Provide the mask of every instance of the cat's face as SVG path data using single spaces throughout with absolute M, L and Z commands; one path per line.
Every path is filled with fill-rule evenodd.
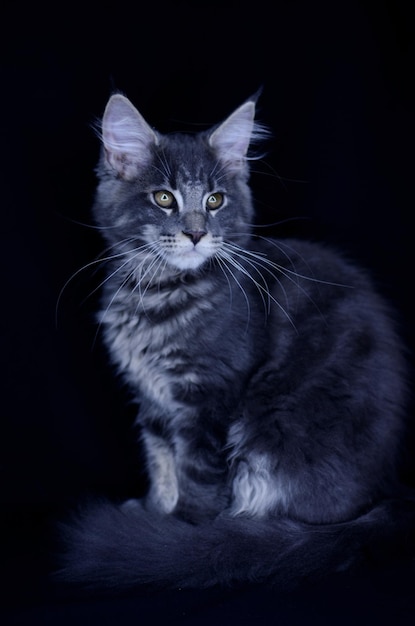
M 108 104 L 103 121 L 103 155 L 99 170 L 101 180 L 98 190 L 95 212 L 98 221 L 103 226 L 110 241 L 137 252 L 137 259 L 167 265 L 177 270 L 190 271 L 196 270 L 221 252 L 229 241 L 242 242 L 249 231 L 252 219 L 252 205 L 247 179 L 246 153 L 254 131 L 254 105 L 251 101 L 241 107 L 221 125 L 212 131 L 191 135 L 161 135 L 153 131 L 127 99 L 122 96 L 113 96 Z
M 144 201 L 147 206 L 148 220 L 144 232 L 148 242 L 153 241 L 168 263 L 180 270 L 190 270 L 197 269 L 216 253 L 221 246 L 225 237 L 238 227 L 232 220 L 229 213 L 233 198 L 232 185 L 219 175 L 214 175 L 218 165 L 207 152 L 205 146 L 199 147 L 196 157 L 192 139 L 182 137 L 180 141 L 180 150 L 175 150 L 173 145 L 163 149 L 163 159 L 159 159 L 161 166 L 159 172 L 157 166 L 149 170 L 150 178 Z M 239 228 L 244 230 L 244 225 L 240 223 Z

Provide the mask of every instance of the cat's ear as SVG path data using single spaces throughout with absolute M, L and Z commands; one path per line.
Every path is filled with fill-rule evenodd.
M 235 111 L 211 133 L 209 140 L 209 144 L 216 152 L 221 160 L 230 168 L 236 171 L 244 168 L 247 156 L 248 148 L 251 142 L 256 140 L 265 133 L 254 121 L 255 113 L 255 100 L 248 100 Z
M 157 144 L 158 140 L 157 136 L 141 115 L 128 99 L 120 94 L 116 94 L 111 97 L 106 107 L 102 122 L 102 139 L 105 150 L 105 158 L 109 165 L 124 179 L 131 180 L 137 175 L 141 167 L 147 163 L 151 156 L 151 147 Z

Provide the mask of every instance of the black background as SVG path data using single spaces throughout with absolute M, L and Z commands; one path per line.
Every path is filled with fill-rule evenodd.
M 263 163 L 255 163 L 252 182 L 260 224 L 281 223 L 266 230 L 279 236 L 295 234 L 336 244 L 371 270 L 379 289 L 393 303 L 411 362 L 414 345 L 413 267 L 415 258 L 412 227 L 415 106 L 413 91 L 415 37 L 409 2 L 312 2 L 301 1 L 197 2 L 147 2 L 45 7 L 6 2 L 2 10 L 0 145 L 1 171 L 1 288 L 2 336 L 1 497 L 6 581 L 4 605 L 11 624 L 151 623 L 152 619 L 187 624 L 290 624 L 410 623 L 415 607 L 413 570 L 407 562 L 376 568 L 366 574 L 343 575 L 282 598 L 261 588 L 240 591 L 178 592 L 118 599 L 68 599 L 50 585 L 45 574 L 53 562 L 48 549 L 54 546 L 54 520 L 87 492 L 129 497 L 145 488 L 131 429 L 133 414 L 127 395 L 109 371 L 93 318 L 97 302 L 96 288 L 102 278 L 91 266 L 66 283 L 73 274 L 96 258 L 103 248 L 99 235 L 89 227 L 99 143 L 92 128 L 113 89 L 124 91 L 150 123 L 162 131 L 193 131 L 218 122 L 262 86 L 257 117 L 272 128 L 274 135 Z M 404 478 L 414 484 L 414 428 L 409 429 Z

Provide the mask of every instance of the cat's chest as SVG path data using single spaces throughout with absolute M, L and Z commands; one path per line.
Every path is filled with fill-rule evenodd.
M 201 372 L 196 370 L 192 356 L 189 352 L 189 343 L 195 332 L 195 326 L 202 333 L 202 326 L 199 322 L 202 312 L 199 307 L 193 306 L 161 320 L 157 321 L 143 313 L 127 310 L 112 311 L 105 321 L 105 340 L 112 357 L 124 377 L 132 387 L 144 394 L 166 409 L 179 408 L 180 404 L 175 398 L 174 387 L 178 385 L 198 385 L 201 381 Z

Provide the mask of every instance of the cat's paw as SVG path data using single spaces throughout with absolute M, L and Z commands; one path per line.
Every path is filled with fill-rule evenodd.
M 121 511 L 125 512 L 126 513 L 136 513 L 138 514 L 142 512 L 144 507 L 143 505 L 143 501 L 140 499 L 134 498 L 130 498 L 122 503 L 120 507 Z

